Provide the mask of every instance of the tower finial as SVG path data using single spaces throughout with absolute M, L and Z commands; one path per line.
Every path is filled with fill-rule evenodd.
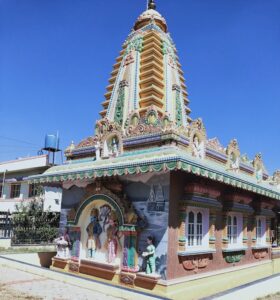
M 156 7 L 156 4 L 154 0 L 149 0 L 148 7 L 148 9 L 154 9 L 155 11 Z

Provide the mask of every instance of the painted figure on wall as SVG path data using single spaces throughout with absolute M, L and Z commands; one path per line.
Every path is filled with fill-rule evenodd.
M 102 230 L 105 231 L 105 227 L 109 222 L 109 215 L 110 215 L 112 210 L 110 206 L 111 205 L 105 204 L 103 205 L 99 208 L 99 221 L 102 225 Z
M 108 262 L 113 264 L 117 256 L 118 249 L 118 245 L 120 245 L 119 239 L 118 222 L 116 214 L 112 211 L 109 217 L 109 225 L 107 228 L 106 232 L 107 238 L 106 242 L 108 258 Z
M 148 236 L 147 239 L 147 243 L 148 245 L 145 252 L 142 253 L 142 255 L 146 260 L 146 274 L 151 274 L 155 273 L 156 267 L 155 260 L 156 256 L 155 255 L 155 251 L 154 240 L 152 236 Z
M 102 228 L 99 223 L 98 216 L 99 218 L 99 213 L 98 209 L 94 208 L 93 208 L 91 212 L 91 221 L 87 227 L 86 232 L 87 230 L 88 236 L 87 244 L 88 254 L 88 258 L 94 258 L 95 256 L 96 251 L 101 248 L 101 243 L 99 237 L 102 232 Z

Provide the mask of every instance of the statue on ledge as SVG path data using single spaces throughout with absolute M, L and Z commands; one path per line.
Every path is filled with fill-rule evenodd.
M 56 239 L 54 241 L 56 245 L 57 253 L 56 257 L 62 258 L 66 259 L 67 257 L 68 259 L 70 254 L 69 249 L 71 245 L 70 236 L 69 238 L 68 228 L 65 228 L 64 234 L 59 237 Z
M 155 260 L 155 248 L 153 240 L 154 240 L 152 236 L 148 236 L 147 239 L 147 243 L 148 245 L 145 252 L 142 253 L 142 255 L 146 260 L 146 274 L 154 274 L 156 269 L 154 268 L 156 267 Z
M 91 221 L 87 227 L 86 230 L 88 234 L 87 245 L 88 252 L 87 257 L 90 258 L 94 258 L 95 256 L 96 251 L 101 248 L 101 243 L 99 237 L 102 232 L 102 228 L 100 224 L 99 223 L 98 217 L 99 213 L 98 209 L 94 208 L 93 208 L 91 212 Z
M 205 148 L 204 141 L 199 141 L 199 138 L 196 136 L 195 136 L 193 141 L 192 148 L 192 154 L 193 156 L 198 158 L 203 159 L 205 158 Z

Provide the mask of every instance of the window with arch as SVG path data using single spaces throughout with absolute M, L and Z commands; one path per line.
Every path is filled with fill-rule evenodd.
M 234 247 L 235 246 L 239 246 L 243 245 L 243 239 L 242 241 L 243 235 L 243 218 L 242 214 L 238 213 L 229 213 L 227 216 L 227 234 L 228 244 Z
M 228 240 L 229 244 L 237 244 L 237 235 L 238 237 L 237 228 L 237 217 L 235 216 L 230 216 L 230 214 L 227 218 L 227 222 L 228 236 Z
M 266 242 L 266 221 L 265 217 L 262 217 L 260 216 L 256 218 L 256 241 L 257 245 L 264 245 Z
M 188 206 L 186 217 L 186 223 L 185 221 L 186 226 L 185 230 L 186 236 L 186 246 L 187 248 L 192 247 L 208 247 L 209 239 L 209 210 L 205 208 L 189 207 Z

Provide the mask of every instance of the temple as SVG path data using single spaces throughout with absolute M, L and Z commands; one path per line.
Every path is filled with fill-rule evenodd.
M 72 143 L 65 151 L 66 163 L 49 169 L 43 174 L 29 178 L 31 182 L 50 187 L 63 189 L 61 217 L 61 229 L 63 233 L 57 256 L 53 258 L 52 268 L 63 271 L 107 281 L 113 284 L 173 299 L 186 299 L 186 293 L 195 298 L 280 272 L 280 262 L 271 247 L 277 243 L 277 223 L 280 199 L 280 171 L 276 171 L 271 177 L 267 172 L 260 153 L 251 160 L 245 155 L 241 155 L 237 140 L 233 138 L 226 147 L 222 146 L 217 138 L 208 139 L 202 119 L 192 120 L 185 80 L 174 43 L 169 33 L 166 21 L 156 9 L 155 2 L 150 0 L 148 8 L 138 18 L 124 43 L 113 67 L 100 114 L 101 118 L 96 122 L 94 134 L 76 144 Z

